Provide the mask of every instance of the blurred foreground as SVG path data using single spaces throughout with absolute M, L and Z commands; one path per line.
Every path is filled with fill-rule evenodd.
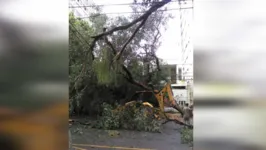
M 264 65 L 266 63 L 264 50 L 266 46 L 264 39 L 266 38 L 265 21 L 266 14 L 265 10 L 262 6 L 263 1 L 257 0 L 253 1 L 249 0 L 237 1 L 206 1 L 200 0 L 195 2 L 195 43 L 194 59 L 195 65 L 195 116 L 194 120 L 195 128 L 194 133 L 195 149 L 225 149 L 229 150 L 238 149 L 248 149 L 252 150 L 259 149 L 266 149 L 266 145 L 265 141 L 266 135 L 266 121 L 263 119 L 266 117 L 265 84 L 266 69 Z
M 14 1 L 0 1 L 0 18 L 0 81 L 1 85 L 0 92 L 0 145 L 1 149 L 14 150 L 64 150 L 68 148 L 68 90 L 68 70 L 67 63 L 68 57 L 67 53 L 68 47 L 67 8 L 67 4 L 64 6 L 61 0 L 61 6 L 54 4 L 54 6 L 49 6 L 49 10 L 46 14 L 39 8 L 47 6 L 53 1 Z M 59 8 L 66 7 L 66 12 L 61 15 L 61 19 L 51 17 L 48 12 L 54 12 L 54 17 Z

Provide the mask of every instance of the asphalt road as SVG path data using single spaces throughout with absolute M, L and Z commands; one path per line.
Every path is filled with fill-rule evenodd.
M 181 127 L 171 122 L 168 123 L 164 124 L 162 129 L 162 133 L 151 133 L 147 132 L 129 131 L 124 130 L 114 131 L 110 131 L 93 129 L 89 127 L 85 127 L 80 125 L 72 125 L 71 129 L 72 135 L 72 146 L 78 150 L 108 150 L 106 149 L 113 150 L 191 150 L 192 148 L 185 144 L 181 144 L 181 139 L 179 131 Z

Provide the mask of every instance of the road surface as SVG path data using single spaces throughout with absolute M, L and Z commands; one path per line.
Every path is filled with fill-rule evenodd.
M 147 132 L 129 131 L 124 130 L 114 131 L 102 130 L 94 129 L 80 125 L 75 124 L 71 126 L 72 140 L 72 146 L 78 150 L 108 150 L 106 149 L 113 150 L 191 150 L 192 148 L 185 144 L 181 144 L 181 139 L 179 131 L 182 127 L 171 122 L 170 122 L 162 126 L 162 133 L 151 133 Z

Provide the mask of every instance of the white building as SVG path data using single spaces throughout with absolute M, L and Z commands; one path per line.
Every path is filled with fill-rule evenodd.
M 193 9 L 180 9 L 180 14 L 179 12 L 180 18 L 180 41 L 181 59 L 181 63 L 177 65 L 176 64 L 177 70 L 177 84 L 172 84 L 172 88 L 174 96 L 177 101 L 180 105 L 184 105 L 185 103 L 192 104 L 193 104 L 193 47 L 192 38 L 193 32 L 192 28 L 193 22 Z M 188 8 L 193 7 L 193 1 L 183 1 L 179 4 L 180 8 Z
M 192 8 L 190 9 L 180 9 L 180 24 L 181 38 L 180 42 L 181 52 L 181 64 L 177 67 L 181 67 L 184 79 L 185 80 L 191 82 L 193 81 L 193 43 L 192 39 L 193 31 L 192 25 L 193 27 L 193 1 L 183 1 L 181 2 L 180 3 L 180 8 Z
M 191 104 L 190 100 L 190 96 L 189 91 L 187 87 L 187 83 L 185 82 L 180 82 L 176 84 L 173 84 L 171 85 L 174 97 L 174 98 L 178 104 L 182 105 L 183 107 L 186 103 Z
M 171 85 L 173 93 L 174 98 L 177 102 L 177 103 L 181 105 L 185 105 L 186 103 L 191 104 L 193 103 L 192 100 L 193 99 L 192 94 L 193 88 L 193 83 L 191 79 L 188 79 L 184 78 L 184 75 L 182 67 L 180 73 L 178 67 L 181 67 L 178 65 L 167 65 L 163 67 L 167 67 L 168 71 L 170 72 L 170 76 L 168 78 L 170 82 L 171 80 Z M 179 74 L 180 76 L 181 74 L 181 79 L 178 78 L 180 78 Z M 190 76 L 193 77 L 193 74 Z M 189 68 L 188 66 L 187 68 Z

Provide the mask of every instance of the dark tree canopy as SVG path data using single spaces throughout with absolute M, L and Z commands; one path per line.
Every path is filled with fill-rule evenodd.
M 132 6 L 133 12 L 137 12 L 139 9 L 147 12 L 143 14 L 133 13 L 129 18 L 122 16 L 111 18 L 101 13 L 101 9 L 95 7 L 95 13 L 91 14 L 89 22 L 76 18 L 71 12 L 69 21 L 70 41 L 69 55 L 70 55 L 69 67 L 70 75 L 70 83 L 71 113 L 76 113 L 81 112 L 92 113 L 97 112 L 98 107 L 102 102 L 115 103 L 115 102 L 122 103 L 130 100 L 136 90 L 152 90 L 151 85 L 152 87 L 161 88 L 161 81 L 167 81 L 166 79 L 168 72 L 161 69 L 160 65 L 164 64 L 163 61 L 156 56 L 156 51 L 160 46 L 161 29 L 166 25 L 168 20 L 171 16 L 165 12 L 157 10 L 167 4 L 170 1 L 144 1 L 143 5 Z

